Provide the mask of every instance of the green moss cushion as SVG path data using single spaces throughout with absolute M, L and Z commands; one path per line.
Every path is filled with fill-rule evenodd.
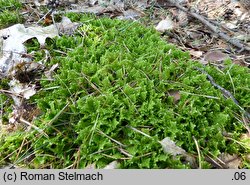
M 190 164 L 183 161 L 181 156 L 174 156 L 164 153 L 162 146 L 158 142 L 167 137 L 171 138 L 176 144 L 198 160 L 197 150 L 193 137 L 197 140 L 200 148 L 203 168 L 213 168 L 211 164 L 206 161 L 207 156 L 217 156 L 222 153 L 226 153 L 242 155 L 250 151 L 248 147 L 242 146 L 231 140 L 226 139 L 225 133 L 229 133 L 232 138 L 239 140 L 240 134 L 246 132 L 243 124 L 237 120 L 242 113 L 236 104 L 230 99 L 226 99 L 220 90 L 216 89 L 207 79 L 205 75 L 193 68 L 198 65 L 209 73 L 219 85 L 231 92 L 235 92 L 235 97 L 243 108 L 248 108 L 250 99 L 250 92 L 249 73 L 247 69 L 228 62 L 221 72 L 214 68 L 209 66 L 205 68 L 197 62 L 191 60 L 188 54 L 165 42 L 154 29 L 145 27 L 136 22 L 127 22 L 105 18 L 97 19 L 92 16 L 68 14 L 72 21 L 79 21 L 83 23 L 74 37 L 63 36 L 54 40 L 47 46 L 51 48 L 52 59 L 48 65 L 59 64 L 59 68 L 53 76 L 55 81 L 41 80 L 42 88 L 33 99 L 43 113 L 35 122 L 36 126 L 43 129 L 49 138 L 44 137 L 35 130 L 15 136 L 20 139 L 8 142 L 8 146 L 0 144 L 0 153 L 6 154 L 14 151 L 10 160 L 15 160 L 22 141 L 25 140 L 26 144 L 19 152 L 17 163 L 25 164 L 31 168 L 63 168 L 67 167 L 84 168 L 91 164 L 95 164 L 97 168 L 102 168 L 114 160 L 120 162 L 120 168 L 191 168 Z M 31 154 L 29 163 L 23 159 Z M 138 131 L 145 133 L 152 137 L 147 137 Z M 57 51 L 66 52 L 65 56 Z M 2 141 L 11 140 L 5 137 Z M 9 152 L 3 152 L 7 147 Z M 175 95 L 181 96 L 177 100 Z M 245 162 L 241 167 L 246 167 Z M 176 92 L 173 96 L 170 92 Z

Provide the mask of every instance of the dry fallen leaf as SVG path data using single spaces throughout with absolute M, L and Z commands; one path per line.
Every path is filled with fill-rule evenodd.
M 97 4 L 98 4 L 98 0 L 88 0 L 88 5 L 92 7 L 93 6 Z
M 159 22 L 157 26 L 156 25 L 155 29 L 160 32 L 165 32 L 166 30 L 170 30 L 174 28 L 174 24 L 172 20 L 169 18 L 167 18 Z
M 50 25 L 53 21 L 52 20 L 52 16 L 49 14 L 48 13 L 45 17 L 44 21 L 45 25 Z
M 78 27 L 81 24 L 79 23 L 71 22 L 71 20 L 70 19 L 66 17 L 62 17 L 62 21 L 60 23 L 56 23 L 56 27 L 58 30 L 60 34 L 68 35 L 72 35 Z
M 189 51 L 190 55 L 194 56 L 196 58 L 200 58 L 203 54 L 203 52 L 201 51 L 197 51 L 192 49 L 190 50 Z
M 169 90 L 168 93 L 168 95 L 173 97 L 174 99 L 174 103 L 176 103 L 180 100 L 181 96 L 179 91 L 177 90 Z
M 159 6 L 170 6 L 171 4 L 171 2 L 170 1 L 162 0 L 156 0 L 156 2 L 157 2 Z M 181 3 L 185 2 L 185 0 L 175 0 L 176 3 Z
M 250 153 L 249 153 L 245 155 L 245 157 L 246 161 L 250 163 Z
M 9 82 L 10 89 L 9 90 L 16 106 L 20 106 L 22 101 L 22 97 L 26 99 L 28 99 L 36 93 L 35 87 L 37 87 L 33 84 L 34 85 L 21 83 L 18 80 L 14 79 Z
M 2 30 L 0 30 L 0 38 L 6 38 L 1 40 L 0 44 L 0 48 L 3 51 L 0 56 L 0 76 L 8 76 L 9 70 L 19 63 L 25 61 L 30 63 L 30 57 L 23 57 L 27 51 L 23 43 L 32 38 L 36 38 L 40 44 L 42 48 L 45 44 L 46 38 L 53 38 L 59 36 L 59 32 L 65 34 L 71 34 L 76 29 L 79 24 L 77 23 L 72 23 L 68 18 L 64 17 L 60 23 L 58 23 L 45 27 L 36 26 L 36 27 L 26 27 L 22 24 L 17 24 Z
M 52 65 L 50 69 L 44 72 L 45 75 L 48 80 L 53 80 L 53 76 L 52 78 L 53 74 L 53 73 L 58 67 L 59 66 L 57 62 L 56 64 Z
M 123 16 L 120 16 L 117 18 L 122 19 L 135 19 L 141 16 L 140 12 L 137 11 L 132 9 L 129 9 L 123 12 Z
M 175 144 L 174 140 L 173 142 L 169 137 L 164 138 L 161 142 L 160 140 L 159 142 L 162 146 L 163 147 L 163 151 L 167 154 L 169 154 L 175 157 L 175 156 L 179 155 L 182 156 L 185 162 L 186 163 L 187 163 L 193 168 L 197 168 L 197 163 L 195 157 L 194 157 L 186 152 L 185 150 Z
M 219 157 L 226 165 L 229 169 L 238 169 L 240 166 L 242 162 L 241 158 L 237 155 L 235 154 L 231 155 L 227 153 L 222 153 Z
M 205 54 L 204 59 L 204 61 L 211 62 L 219 63 L 225 60 L 230 58 L 227 54 L 223 53 L 220 51 L 209 51 L 209 52 Z
M 91 170 L 96 169 L 96 166 L 94 162 L 93 164 L 91 164 L 87 165 L 84 169 L 88 169 Z
M 119 163 L 116 161 L 112 161 L 112 162 L 108 164 L 108 165 L 103 168 L 105 169 L 115 169 L 119 168 Z
M 165 153 L 170 154 L 174 156 L 178 155 L 179 154 L 186 155 L 186 151 L 180 147 L 176 145 L 174 141 L 173 141 L 168 137 L 164 138 L 161 142 L 160 140 L 160 143 L 162 146 Z
M 188 23 L 188 18 L 187 13 L 180 10 L 179 9 L 178 14 L 177 16 L 179 21 L 178 20 L 178 25 L 182 27 L 186 26 Z

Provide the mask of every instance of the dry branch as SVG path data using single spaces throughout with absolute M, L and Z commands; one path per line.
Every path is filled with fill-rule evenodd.
M 241 43 L 238 39 L 234 38 L 232 38 L 226 34 L 222 32 L 219 28 L 215 26 L 210 22 L 207 20 L 201 15 L 200 15 L 193 10 L 191 8 L 190 10 L 182 6 L 175 0 L 168 0 L 166 1 L 170 3 L 174 6 L 183 11 L 187 13 L 201 22 L 205 25 L 212 31 L 224 40 L 228 42 L 234 46 L 240 49 L 241 52 L 245 50 L 246 51 L 250 51 L 250 47 L 245 45 L 246 44 Z

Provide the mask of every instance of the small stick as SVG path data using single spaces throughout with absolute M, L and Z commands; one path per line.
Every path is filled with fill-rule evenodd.
M 42 21 L 41 20 L 45 18 L 45 17 L 53 12 L 53 9 L 50 9 L 45 15 L 36 22 L 36 24 L 40 24 L 38 23 Z
M 212 85 L 221 91 L 226 98 L 231 98 L 236 105 L 243 111 L 245 116 L 249 118 L 250 118 L 250 113 L 249 113 L 242 108 L 239 103 L 231 93 L 219 85 L 215 83 L 213 77 L 207 73 L 207 72 L 200 68 L 196 67 L 193 68 L 195 69 L 206 75 L 208 80 L 209 80 Z
M 215 26 L 204 18 L 204 17 L 193 11 L 190 11 L 182 6 L 174 0 L 166 0 L 169 2 L 179 9 L 187 13 L 197 19 L 204 24 L 211 30 L 215 33 L 220 37 L 234 46 L 240 49 L 240 52 L 245 51 L 243 50 L 250 51 L 250 47 L 246 46 L 243 44 L 237 39 L 233 39 L 229 36 L 226 34 L 222 32 Z
M 221 169 L 225 168 L 222 166 L 216 161 L 211 157 L 207 155 L 207 158 L 209 158 L 205 160 L 210 163 L 211 163 L 215 166 L 221 168 Z M 209 160 L 208 161 L 208 159 L 209 159 Z

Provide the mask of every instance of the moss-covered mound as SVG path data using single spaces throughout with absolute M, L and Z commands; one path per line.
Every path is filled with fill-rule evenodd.
M 241 121 L 243 111 L 229 98 L 225 98 L 220 90 L 215 88 L 207 79 L 206 75 L 195 69 L 194 65 L 202 68 L 208 72 L 214 79 L 216 83 L 234 94 L 241 107 L 248 109 L 250 98 L 250 77 L 248 69 L 229 63 L 225 64 L 225 69 L 219 70 L 209 66 L 205 68 L 197 62 L 190 60 L 189 55 L 162 40 L 159 35 L 154 29 L 147 28 L 135 22 L 127 22 L 105 18 L 100 19 L 90 16 L 77 16 L 72 14 L 68 16 L 74 21 L 81 21 L 83 24 L 75 35 L 71 37 L 63 36 L 52 41 L 48 46 L 51 50 L 52 59 L 48 65 L 59 64 L 59 68 L 54 75 L 54 81 L 49 81 L 44 78 L 41 82 L 42 88 L 33 99 L 43 113 L 35 122 L 36 126 L 44 130 L 48 137 L 35 130 L 27 132 L 20 131 L 1 138 L 0 145 L 1 162 L 7 161 L 32 168 L 83 168 L 93 163 L 100 169 L 115 160 L 120 163 L 120 168 L 190 168 L 191 166 L 179 156 L 175 156 L 165 153 L 159 141 L 167 137 L 171 138 L 177 145 L 201 162 L 202 168 L 212 168 L 211 163 L 207 162 L 209 157 L 214 159 L 222 153 L 236 154 L 242 156 L 250 152 L 249 148 L 239 139 L 241 134 L 246 132 L 244 125 Z M 245 168 L 250 166 L 243 160 L 241 167 Z M 197 152 L 197 146 L 202 154 L 200 160 Z M 196 139 L 198 145 L 194 144 Z
M 0 0 L 0 29 L 10 26 L 16 23 L 19 23 L 23 21 L 23 17 L 20 13 L 20 9 L 22 8 L 22 3 L 20 1 L 16 0 Z

